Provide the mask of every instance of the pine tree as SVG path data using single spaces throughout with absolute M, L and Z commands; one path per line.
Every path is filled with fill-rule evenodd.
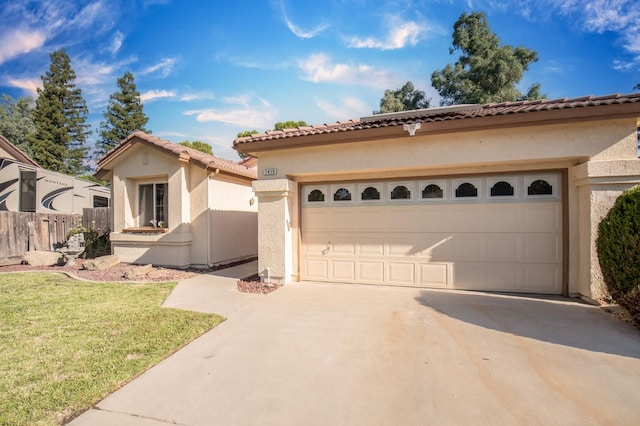
M 99 159 L 130 134 L 137 130 L 148 132 L 144 127 L 148 121 L 148 117 L 144 113 L 139 93 L 136 88 L 134 77 L 130 72 L 126 72 L 122 77 L 117 80 L 119 91 L 115 92 L 111 95 L 107 108 L 103 115 L 105 119 L 100 125 L 100 135 L 101 139 L 96 143 L 96 155 Z
M 538 60 L 537 52 L 521 46 L 515 48 L 508 45 L 501 45 L 498 36 L 491 31 L 484 13 L 476 12 L 470 14 L 463 13 L 454 25 L 453 42 L 450 53 L 460 50 L 461 55 L 454 65 L 448 64 L 444 69 L 434 71 L 431 78 L 433 87 L 438 91 L 442 98 L 441 105 L 452 105 L 470 103 L 483 103 L 538 99 L 542 97 L 539 84 L 533 84 L 525 95 L 516 88 L 530 64 Z
M 84 161 L 87 156 L 88 148 L 84 145 L 91 132 L 87 123 L 88 108 L 82 96 L 81 89 L 75 86 L 75 72 L 72 68 L 70 59 L 63 48 L 50 54 L 51 62 L 49 71 L 41 77 L 43 82 L 43 88 L 37 90 L 38 96 L 34 112 L 35 130 L 34 134 L 29 138 L 34 160 L 44 168 L 73 175 L 77 175 L 87 170 Z
M 31 151 L 27 137 L 35 131 L 35 127 L 33 119 L 33 99 L 26 97 L 22 97 L 16 100 L 12 99 L 8 94 L 3 94 L 0 100 L 0 134 L 6 138 L 24 152 L 31 156 Z

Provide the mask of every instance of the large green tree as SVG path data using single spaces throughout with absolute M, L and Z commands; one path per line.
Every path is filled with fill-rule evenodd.
M 139 92 L 136 87 L 134 77 L 131 72 L 127 72 L 117 80 L 117 85 L 119 90 L 111 94 L 107 108 L 103 114 L 105 120 L 100 123 L 100 138 L 96 143 L 96 156 L 100 158 L 129 135 L 137 130 L 148 132 L 144 126 L 148 123 L 148 118 L 144 112 Z
M 453 39 L 450 55 L 459 50 L 461 54 L 456 63 L 447 65 L 444 69 L 434 71 L 431 78 L 433 87 L 438 91 L 442 98 L 441 105 L 447 105 L 512 101 L 527 99 L 537 99 L 541 97 L 539 84 L 532 85 L 526 94 L 522 94 L 516 87 L 531 63 L 538 60 L 537 52 L 521 46 L 515 48 L 508 45 L 502 45 L 497 35 L 491 31 L 484 13 L 476 12 L 469 14 L 463 13 L 454 25 Z
M 42 76 L 43 88 L 37 90 L 38 94 L 34 111 L 35 131 L 29 139 L 34 160 L 45 168 L 73 175 L 80 174 L 88 169 L 84 163 L 87 156 L 88 148 L 85 144 L 91 132 L 87 123 L 88 109 L 80 89 L 75 86 L 76 73 L 72 68 L 70 59 L 63 48 L 50 54 L 51 62 L 48 72 Z
M 307 123 L 304 121 L 293 121 L 289 120 L 289 121 L 278 122 L 274 124 L 274 130 L 293 129 L 293 128 L 302 127 L 306 127 Z
M 194 149 L 199 151 L 210 155 L 214 155 L 212 149 L 211 145 L 208 144 L 204 142 L 196 140 L 192 142 L 188 141 L 184 141 L 179 143 L 181 145 L 189 148 Z
M 416 89 L 411 81 L 407 81 L 401 88 L 394 90 L 389 89 L 385 90 L 383 98 L 380 101 L 380 110 L 372 112 L 375 114 L 389 113 L 419 109 L 429 108 L 430 104 L 430 99 L 426 98 L 425 92 Z
M 33 116 L 33 99 L 26 97 L 22 97 L 16 100 L 12 99 L 8 94 L 3 94 L 0 100 L 0 133 L 20 149 L 29 155 L 32 154 L 29 144 L 28 138 L 35 130 L 35 126 Z

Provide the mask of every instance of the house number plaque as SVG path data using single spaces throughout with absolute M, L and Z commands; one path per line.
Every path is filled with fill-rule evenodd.
M 277 175 L 277 169 L 275 168 L 266 168 L 263 170 L 263 174 L 266 176 L 273 175 Z

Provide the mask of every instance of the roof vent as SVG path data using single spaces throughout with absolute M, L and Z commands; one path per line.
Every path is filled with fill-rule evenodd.
M 480 104 L 464 104 L 459 105 L 413 110 L 389 113 L 379 114 L 359 118 L 361 122 L 369 122 L 394 119 L 398 119 L 429 116 L 442 114 L 450 112 L 467 111 L 480 109 L 484 106 Z

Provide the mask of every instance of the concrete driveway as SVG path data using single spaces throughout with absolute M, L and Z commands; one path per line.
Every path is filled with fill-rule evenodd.
M 637 425 L 640 418 L 640 332 L 596 308 L 565 299 L 535 298 L 417 289 L 307 283 L 289 285 L 252 303 L 197 340 L 106 399 L 74 421 L 74 425 L 326 425 L 574 425 Z

